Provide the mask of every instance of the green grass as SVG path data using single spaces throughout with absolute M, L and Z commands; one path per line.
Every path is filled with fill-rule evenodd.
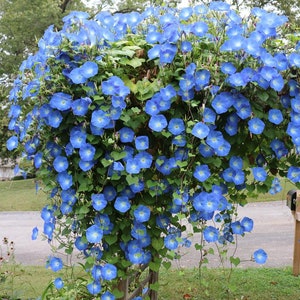
M 0 181 L 0 211 L 32 211 L 34 210 L 39 211 L 46 203 L 47 197 L 45 193 L 41 191 L 36 192 L 35 187 L 35 183 L 33 179 L 28 179 L 26 180 L 4 181 Z
M 226 275 L 219 269 L 210 269 L 202 270 L 202 275 L 200 279 L 198 269 L 170 270 L 162 270 L 159 275 L 159 279 L 160 285 L 158 293 L 158 300 L 180 300 L 184 299 L 197 300 L 223 300 L 228 299 L 233 300 L 237 299 L 252 300 L 300 300 L 300 278 L 293 276 L 291 268 L 284 268 L 280 269 L 274 268 L 257 268 L 239 269 L 233 269 L 230 281 L 228 283 L 228 269 Z M 40 296 L 50 281 L 63 274 L 59 273 L 55 275 L 53 272 L 42 267 L 24 266 L 18 266 L 15 272 L 17 276 L 14 277 L 14 290 L 9 289 L 7 284 L 0 283 L 0 297 L 5 293 L 12 293 L 24 300 Z M 79 267 L 76 271 L 80 274 Z

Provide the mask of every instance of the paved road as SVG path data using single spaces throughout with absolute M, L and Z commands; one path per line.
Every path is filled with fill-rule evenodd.
M 274 202 L 252 203 L 243 208 L 239 209 L 239 217 L 248 216 L 254 220 L 254 230 L 238 240 L 238 245 L 237 256 L 242 260 L 249 260 L 253 252 L 259 248 L 263 248 L 268 254 L 268 260 L 265 266 L 270 267 L 291 266 L 292 264 L 294 237 L 294 220 L 290 211 L 286 206 L 286 201 L 278 201 Z M 44 265 L 47 257 L 52 254 L 49 244 L 40 238 L 34 241 L 31 240 L 31 236 L 32 228 L 36 226 L 42 231 L 43 225 L 39 212 L 0 212 L 0 239 L 7 238 L 15 243 L 15 256 L 17 261 L 27 265 Z M 183 258 L 175 264 L 184 267 L 192 267 L 198 265 L 199 255 L 192 247 L 188 249 L 182 249 Z M 254 267 L 259 265 L 248 261 L 240 263 L 240 267 L 246 267 L 250 266 Z M 215 258 L 210 256 L 210 266 L 218 266 L 220 261 Z M 200 237 L 196 235 L 192 239 L 195 243 Z M 235 251 L 232 247 L 229 252 Z

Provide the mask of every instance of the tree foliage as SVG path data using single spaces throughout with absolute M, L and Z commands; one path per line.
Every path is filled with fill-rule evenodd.
M 14 74 L 21 63 L 28 54 L 35 52 L 37 48 L 37 41 L 43 34 L 45 30 L 49 25 L 54 24 L 59 27 L 62 17 L 66 14 L 75 9 L 82 9 L 83 5 L 78 0 L 48 0 L 44 1 L 36 0 L 14 0 L 12 1 L 0 0 L 0 11 L 1 15 L 0 22 L 0 76 L 4 74 Z

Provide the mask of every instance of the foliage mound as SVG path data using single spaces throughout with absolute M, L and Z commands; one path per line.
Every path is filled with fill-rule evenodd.
M 288 18 L 254 8 L 250 15 L 244 19 L 225 2 L 216 1 L 209 4 L 179 9 L 164 7 L 149 7 L 142 13 L 112 14 L 100 11 L 92 20 L 86 12 L 73 12 L 65 18 L 62 30 L 56 31 L 51 25 L 39 42 L 39 51 L 24 61 L 10 94 L 11 105 L 9 129 L 16 132 L 7 142 L 8 150 L 23 149 L 25 159 L 32 160 L 38 175 L 49 194 L 49 204 L 42 209 L 41 216 L 45 222 L 42 232 L 50 242 L 56 236 L 67 253 L 72 253 L 75 248 L 83 254 L 85 271 L 90 274 L 87 291 L 104 299 L 113 299 L 120 295 L 115 288 L 118 279 L 127 277 L 132 265 L 149 264 L 152 270 L 158 270 L 165 258 L 172 257 L 180 245 L 190 246 L 183 220 L 188 220 L 195 232 L 201 232 L 203 238 L 196 245 L 200 258 L 205 243 L 218 242 L 221 246 L 233 242 L 236 235 L 243 235 L 253 229 L 253 221 L 246 217 L 241 220 L 236 216 L 236 204 L 245 204 L 247 195 L 258 191 L 275 193 L 281 190 L 278 177 L 286 177 L 297 184 L 300 178 L 300 170 L 297 160 L 300 142 L 300 98 L 297 74 L 300 63 L 300 55 L 292 37 L 285 33 Z M 58 272 L 64 265 L 58 256 L 49 257 L 48 266 Z M 265 263 L 266 253 L 260 248 L 253 257 L 256 262 Z M 64 291 L 64 281 L 60 278 L 55 281 L 58 295 Z M 33 239 L 39 231 L 34 228 Z

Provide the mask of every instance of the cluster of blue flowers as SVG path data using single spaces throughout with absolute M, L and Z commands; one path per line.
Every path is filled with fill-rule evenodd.
M 51 189 L 51 197 L 56 204 L 45 206 L 41 214 L 44 221 L 43 235 L 52 240 L 61 216 L 73 218 L 74 245 L 86 257 L 95 257 L 95 264 L 89 270 L 92 280 L 86 287 L 93 296 L 102 293 L 101 299 L 115 299 L 109 290 L 102 289 L 102 282 L 117 279 L 117 266 L 106 262 L 109 251 L 133 264 L 148 264 L 154 257 L 154 251 L 162 248 L 153 246 L 153 238 L 162 238 L 166 249 L 174 251 L 181 245 L 190 246 L 190 242 L 184 236 L 176 214 L 185 213 L 192 224 L 200 225 L 205 242 L 231 243 L 236 235 L 241 235 L 252 230 L 254 221 L 246 217 L 239 221 L 233 219 L 230 195 L 247 189 L 247 168 L 251 170 L 255 183 L 265 183 L 270 176 L 269 163 L 300 152 L 300 88 L 295 80 L 285 81 L 290 69 L 300 67 L 300 54 L 297 49 L 287 54 L 280 50 L 271 53 L 267 48 L 268 41 L 280 37 L 279 27 L 287 22 L 287 18 L 256 8 L 250 13 L 255 22 L 246 23 L 226 2 L 214 1 L 209 4 L 177 9 L 150 7 L 142 13 L 112 14 L 100 11 L 92 20 L 85 12 L 74 12 L 64 18 L 63 29 L 57 32 L 51 25 L 39 42 L 39 51 L 24 61 L 10 94 L 9 129 L 16 133 L 7 142 L 8 151 L 21 147 L 26 159 L 31 159 Z M 295 183 L 300 182 L 300 167 L 290 165 L 285 176 Z M 61 269 L 63 263 L 59 258 L 50 257 L 48 264 L 54 272 Z M 282 190 L 278 178 L 274 178 L 269 192 L 273 194 Z M 266 254 L 261 249 L 252 256 L 259 263 L 265 262 Z M 127 43 L 134 35 L 143 41 L 138 47 Z M 270 133 L 275 127 L 286 135 L 284 139 Z M 107 241 L 117 235 L 118 250 Z M 54 285 L 60 290 L 64 285 L 62 278 L 57 278 Z M 226 224 L 219 227 L 205 224 L 210 220 Z M 132 58 L 136 59 L 134 67 L 128 63 Z M 33 234 L 34 240 L 38 233 L 35 227 Z M 141 49 L 143 57 L 136 55 Z M 140 98 L 141 92 L 148 96 Z M 142 86 L 149 86 L 142 92 Z

